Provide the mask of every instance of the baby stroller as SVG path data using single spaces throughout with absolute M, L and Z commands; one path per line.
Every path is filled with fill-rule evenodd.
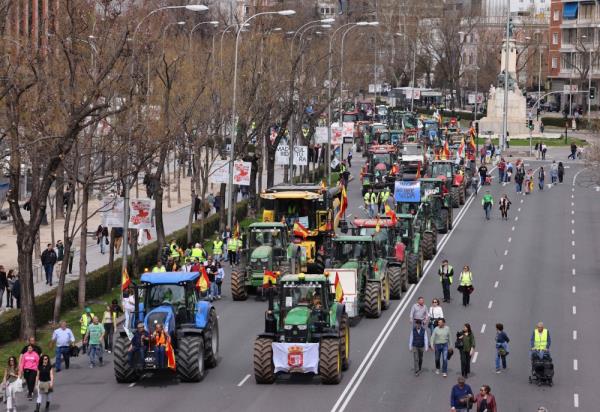
M 553 384 L 554 369 L 552 359 L 549 352 L 545 352 L 541 356 L 539 352 L 533 352 L 531 356 L 532 365 L 531 376 L 529 376 L 529 383 L 536 382 L 538 386 L 544 385 L 552 386 Z
M 492 176 L 489 174 L 487 174 L 484 181 L 484 185 L 491 185 L 492 183 Z

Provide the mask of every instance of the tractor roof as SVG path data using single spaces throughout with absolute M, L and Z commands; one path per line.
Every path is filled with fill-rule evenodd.
M 291 199 L 312 200 L 316 200 L 321 198 L 321 194 L 311 191 L 293 190 L 289 190 L 291 191 L 286 191 L 266 193 L 261 193 L 261 198 L 273 200 L 280 199 Z
M 270 229 L 275 228 L 283 230 L 287 230 L 287 228 L 286 224 L 279 222 L 256 222 L 249 225 L 250 230 L 251 229 L 256 229 L 265 228 Z
M 372 242 L 372 237 L 370 236 L 360 236 L 345 235 L 341 236 L 338 236 L 334 238 L 334 242 Z
M 279 282 L 296 282 L 301 281 L 302 275 L 304 278 L 303 280 L 307 282 L 322 282 L 326 280 L 326 277 L 322 274 L 287 274 L 282 276 L 279 280 Z
M 442 179 L 438 178 L 420 178 L 419 181 L 425 182 L 438 183 L 442 182 Z
M 148 272 L 141 275 L 141 282 L 145 283 L 154 284 L 177 284 L 182 283 L 193 282 L 197 280 L 199 276 L 200 276 L 198 272 Z
M 389 144 L 391 145 L 371 145 L 369 148 L 369 153 L 381 154 L 386 153 L 393 153 L 397 151 L 397 150 L 396 146 Z
M 354 219 L 354 225 L 361 228 L 374 228 L 377 226 L 378 220 L 376 219 Z M 395 225 L 390 218 L 385 217 L 379 219 L 379 224 L 382 228 L 395 226 Z

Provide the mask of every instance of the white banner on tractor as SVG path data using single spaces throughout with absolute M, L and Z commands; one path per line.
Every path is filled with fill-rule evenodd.
M 286 343 L 272 342 L 273 356 L 274 372 L 288 372 L 311 373 L 318 374 L 319 356 L 319 343 Z
M 345 309 L 350 319 L 358 316 L 359 312 L 357 294 L 357 269 L 341 269 L 343 268 L 333 269 L 329 268 L 324 271 L 328 272 L 333 295 L 335 295 L 335 285 L 334 285 L 336 274 L 339 278 L 343 293 L 343 302 L 345 305 Z

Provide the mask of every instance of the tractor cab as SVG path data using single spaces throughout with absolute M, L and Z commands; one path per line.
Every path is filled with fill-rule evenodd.
M 362 184 L 363 186 L 362 192 L 363 196 L 370 188 L 377 189 L 381 189 L 395 180 L 396 174 L 400 172 L 397 163 L 398 159 L 396 146 L 387 144 L 389 145 L 373 145 L 369 147 L 367 161 L 361 173 Z
M 423 145 L 419 143 L 402 143 L 399 148 L 399 155 L 401 166 L 403 173 L 407 173 L 416 174 L 420 170 L 422 171 L 426 169 L 427 165 L 427 157 L 425 154 L 425 149 Z
M 432 177 L 438 177 L 442 176 L 451 181 L 460 168 L 455 162 L 448 160 L 435 160 L 431 162 L 429 170 L 429 175 Z
M 431 213 L 434 218 L 437 230 L 441 233 L 446 233 L 452 229 L 452 207 L 449 186 L 447 179 L 444 177 L 442 178 L 425 178 L 419 179 L 421 188 L 421 196 L 422 202 L 426 202 L 431 209 Z

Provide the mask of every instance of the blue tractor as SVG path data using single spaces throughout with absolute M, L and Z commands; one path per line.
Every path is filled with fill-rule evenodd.
M 206 368 L 215 367 L 218 359 L 219 337 L 218 321 L 215 308 L 210 302 L 202 298 L 197 286 L 200 273 L 174 272 L 164 272 L 160 273 L 144 273 L 141 277 L 141 282 L 132 286 L 134 294 L 136 311 L 131 314 L 129 323 L 119 333 L 114 343 L 114 369 L 117 383 L 134 383 L 142 374 L 154 372 L 174 372 L 182 382 L 197 382 L 202 380 L 206 373 Z M 130 353 L 132 333 L 140 322 L 151 336 L 158 324 L 162 325 L 164 330 L 170 337 L 175 359 L 175 368 L 168 369 L 164 362 L 158 364 L 156 351 L 150 341 L 143 344 L 143 350 Z

